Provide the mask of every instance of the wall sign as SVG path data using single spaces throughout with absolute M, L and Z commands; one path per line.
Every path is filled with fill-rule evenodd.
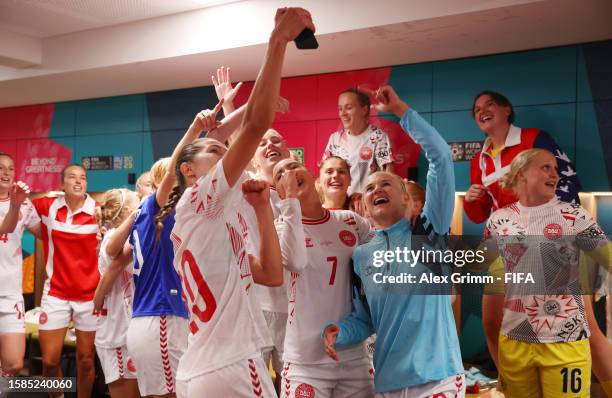
M 302 164 L 304 164 L 304 156 L 305 152 L 304 148 L 290 148 L 290 151 L 294 154 L 298 161 L 299 162 Z
M 85 156 L 81 157 L 81 163 L 86 170 L 102 170 L 125 169 L 133 169 L 133 156 L 129 155 L 121 156 L 108 156 Z
M 452 156 L 454 162 L 465 161 L 469 161 L 477 155 L 482 149 L 483 141 L 464 141 L 460 142 L 448 142 L 451 150 Z

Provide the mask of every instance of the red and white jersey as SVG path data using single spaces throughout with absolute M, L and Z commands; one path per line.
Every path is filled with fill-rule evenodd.
M 22 236 L 25 229 L 29 229 L 36 228 L 40 220 L 30 200 L 26 199 L 20 208 L 17 225 L 12 233 L 0 234 L 0 275 L 2 275 L 2 282 L 0 282 L 0 296 L 21 296 L 22 292 Z M 9 211 L 10 203 L 9 197 L 4 200 L 0 200 L 0 219 L 3 219 Z
M 534 283 L 524 281 L 506 284 L 504 311 L 501 333 L 510 338 L 533 343 L 547 343 L 577 341 L 590 335 L 580 288 L 580 276 L 578 271 L 580 250 L 589 251 L 608 243 L 607 237 L 589 213 L 579 205 L 567 203 L 554 199 L 545 204 L 533 207 L 525 207 L 518 202 L 494 212 L 488 221 L 485 234 L 495 237 L 505 266 L 505 273 L 532 275 Z
M 134 289 L 133 280 L 133 264 L 130 262 L 121 272 L 117 278 L 110 291 L 106 296 L 104 301 L 104 305 L 98 318 L 95 340 L 95 345 L 102 348 L 114 349 L 123 346 L 127 344 L 127 332 L 132 313 L 132 301 Z M 103 275 L 109 267 L 113 260 L 106 254 L 106 249 L 111 236 L 115 233 L 116 229 L 110 229 L 104 236 L 100 246 L 98 262 L 99 272 Z
M 253 281 L 248 258 L 247 243 L 244 237 L 248 232 L 248 226 L 240 211 L 244 201 L 241 190 L 241 182 L 249 177 L 245 174 L 230 188 L 226 179 L 221 159 L 211 171 L 186 190 L 176 207 L 175 224 L 171 237 L 175 250 L 174 264 L 182 282 L 184 294 L 190 314 L 189 325 L 188 349 L 180 360 L 176 379 L 185 380 L 212 371 L 259 353 L 262 348 L 270 343 L 263 341 L 257 325 L 262 323 L 256 320 L 263 315 L 260 309 L 255 309 L 251 303 Z
M 41 220 L 41 231 L 44 247 L 47 278 L 45 284 L 44 293 L 64 300 L 75 301 L 87 301 L 92 300 L 99 280 L 99 274 L 97 260 L 97 237 L 98 227 L 94 213 L 97 203 L 88 195 L 83 206 L 73 213 L 67 205 L 63 196 L 54 198 L 46 197 L 35 199 L 32 202 Z
M 284 264 L 291 273 L 288 289 L 289 309 L 284 349 L 284 361 L 299 364 L 318 364 L 336 362 L 325 353 L 321 338 L 322 327 L 327 323 L 342 320 L 352 312 L 351 277 L 352 269 L 351 256 L 357 246 L 367 241 L 371 236 L 370 225 L 366 220 L 350 210 L 326 210 L 323 218 L 316 220 L 302 219 L 303 235 L 294 231 L 285 231 L 286 223 L 277 222 L 277 229 L 281 243 Z M 340 361 L 348 361 L 366 356 L 367 352 L 364 344 L 338 350 Z M 287 249 L 292 246 L 290 253 L 286 255 Z M 297 241 L 296 236 L 305 240 Z
M 347 130 L 341 131 L 337 131 L 330 135 L 328 143 L 324 152 L 323 159 L 333 156 L 337 156 L 347 161 L 350 166 L 351 184 L 348 190 L 349 195 L 353 193 L 361 193 L 365 185 L 367 178 L 371 173 L 382 169 L 384 165 L 392 162 L 391 153 L 391 146 L 389 138 L 386 132 L 376 126 L 371 125 L 361 134 L 356 136 L 351 134 Z

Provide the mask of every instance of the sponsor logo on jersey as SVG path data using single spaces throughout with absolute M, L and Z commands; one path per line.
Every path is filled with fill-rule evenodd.
M 555 223 L 550 223 L 552 224 L 549 224 L 545 227 L 543 232 L 545 237 L 551 240 L 555 240 L 561 237 L 563 232 L 562 233 L 562 229 L 560 225 Z
M 362 160 L 370 160 L 372 157 L 373 152 L 371 148 L 367 146 L 362 146 L 359 153 Z
M 305 383 L 301 383 L 303 384 L 298 385 L 295 391 L 295 398 L 315 398 L 315 392 L 314 388 L 310 385 Z
M 347 246 L 352 247 L 356 244 L 357 240 L 357 238 L 353 232 L 346 230 L 341 230 L 339 234 L 339 239 Z
M 47 320 L 48 322 L 48 317 L 45 311 L 40 314 L 39 321 L 39 322 L 41 325 L 46 324 Z

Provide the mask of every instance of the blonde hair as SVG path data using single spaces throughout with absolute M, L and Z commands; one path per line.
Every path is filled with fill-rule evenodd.
M 531 164 L 536 156 L 543 154 L 554 156 L 551 152 L 545 149 L 533 148 L 521 152 L 515 157 L 511 163 L 509 172 L 500 179 L 500 186 L 504 189 L 510 189 L 517 194 L 518 177 L 519 173 L 525 171 Z
M 414 181 L 410 180 L 408 181 L 404 181 L 405 189 L 408 194 L 409 194 L 413 201 L 419 201 L 424 204 L 425 202 L 426 192 L 424 188 L 419 184 Z
M 95 214 L 99 228 L 109 224 L 114 227 L 118 225 L 122 220 L 120 216 L 125 206 L 131 191 L 122 188 L 120 189 L 111 189 L 105 192 L 101 206 L 96 209 L 96 214 Z
M 170 163 L 170 157 L 164 157 L 166 158 L 161 158 L 154 163 L 151 167 L 150 171 L 150 175 L 153 185 L 157 188 L 161 183 L 164 177 L 168 172 L 169 167 Z

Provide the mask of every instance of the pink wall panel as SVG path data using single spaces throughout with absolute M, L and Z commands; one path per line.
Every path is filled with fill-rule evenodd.
M 0 119 L 3 123 L 0 123 L 0 139 L 11 139 L 40 138 L 47 137 L 50 128 L 55 106 L 54 104 L 37 105 L 0 109 Z
M 57 190 L 60 185 L 60 178 L 61 170 L 70 163 L 73 150 L 47 138 L 40 139 L 23 140 L 17 141 L 17 178 L 26 182 L 34 192 L 43 192 L 51 190 Z
M 290 101 L 290 113 L 276 115 L 274 126 L 287 140 L 288 146 L 292 148 L 299 147 L 305 149 L 305 164 L 316 176 L 318 165 L 330 135 L 342 128 L 337 111 L 337 101 L 339 93 L 348 88 L 358 86 L 373 90 L 387 83 L 391 72 L 391 68 L 379 68 L 373 69 L 308 76 L 283 79 L 281 86 L 281 95 Z M 406 177 L 408 168 L 416 165 L 420 149 L 401 129 L 398 123 L 376 117 L 376 110 L 371 111 L 371 121 L 382 128 L 389 134 L 392 144 L 396 173 Z M 247 101 L 253 86 L 253 81 L 243 85 L 235 100 L 236 107 L 243 104 Z
M 0 152 L 3 152 L 9 154 L 16 162 L 17 152 L 17 140 L 0 140 Z

